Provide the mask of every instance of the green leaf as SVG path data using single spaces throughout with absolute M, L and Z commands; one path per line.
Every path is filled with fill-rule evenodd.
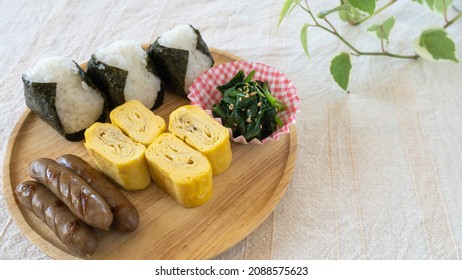
M 374 12 L 376 7 L 376 1 L 378 0 L 347 0 L 348 3 L 352 6 L 362 11 L 370 14 L 371 16 Z
M 434 1 L 433 10 L 434 10 L 442 14 L 446 11 L 447 11 L 450 6 L 451 5 L 453 1 L 451 0 L 432 0 Z
M 338 11 L 339 17 L 342 20 L 348 22 L 354 22 L 360 19 L 364 16 L 364 13 L 361 11 L 353 7 L 349 4 L 344 4 L 347 5 L 347 6 L 345 10 L 342 10 Z
M 318 13 L 317 17 L 322 19 L 326 17 L 328 15 L 335 12 L 341 11 L 350 12 L 351 6 L 348 4 L 343 4 L 341 5 L 336 7 L 332 9 L 326 10 L 319 13 Z
M 304 24 L 301 30 L 300 36 L 300 40 L 305 53 L 307 57 L 310 57 L 308 48 L 307 37 L 307 30 L 309 25 L 308 24 Z
M 432 10 L 442 14 L 446 11 L 447 11 L 448 7 L 452 4 L 453 0 L 411 0 L 420 4 L 424 4 Z
M 381 39 L 385 39 L 388 43 L 389 41 L 389 35 L 391 31 L 391 30 L 394 26 L 395 22 L 395 18 L 394 17 L 390 17 L 381 24 L 382 25 L 375 24 L 371 26 L 367 29 L 367 31 L 375 33 L 377 37 Z
M 302 1 L 300 0 L 286 0 L 281 10 L 277 27 L 279 27 L 283 19 L 290 14 L 290 12 Z
M 425 1 L 427 5 L 430 9 L 434 10 L 435 0 L 425 0 Z
M 330 70 L 331 74 L 336 82 L 340 87 L 346 91 L 348 87 L 350 71 L 352 66 L 351 65 L 350 56 L 348 53 L 342 52 L 334 58 L 331 62 Z
M 456 50 L 454 42 L 449 38 L 447 33 L 445 29 L 441 28 L 431 28 L 423 31 L 418 39 L 418 47 L 415 49 L 418 54 L 425 58 L 426 56 L 422 49 L 429 53 L 434 60 L 450 60 L 455 62 L 459 62 L 456 56 Z

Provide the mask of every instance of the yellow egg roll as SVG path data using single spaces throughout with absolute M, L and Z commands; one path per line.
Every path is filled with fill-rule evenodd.
M 232 154 L 228 130 L 210 116 L 202 109 L 193 105 L 186 105 L 178 108 L 171 113 L 169 117 L 169 123 L 168 130 L 186 143 L 206 156 L 210 162 L 213 170 L 213 175 L 217 175 L 223 172 L 230 166 L 232 159 Z
M 85 141 L 84 145 L 98 168 L 101 171 L 126 190 L 131 191 L 143 189 L 150 185 L 151 180 L 149 171 L 144 154 L 146 149 L 144 145 L 135 142 L 128 137 L 117 127 L 108 123 L 102 123 L 96 122 L 85 131 Z
M 135 100 L 131 100 L 113 109 L 110 113 L 110 122 L 118 127 L 133 140 L 146 146 L 153 142 L 156 137 L 166 131 L 166 125 L 165 120 L 161 117 L 156 115 L 139 101 Z
M 209 200 L 212 194 L 212 171 L 211 166 L 207 158 L 199 152 L 183 142 L 171 133 L 164 133 L 154 140 L 154 141 L 146 150 L 145 154 L 151 175 L 154 182 L 168 193 L 178 203 L 184 207 L 188 208 L 200 206 Z

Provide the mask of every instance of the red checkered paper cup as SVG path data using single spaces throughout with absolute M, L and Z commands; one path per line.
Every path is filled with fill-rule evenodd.
M 296 113 L 299 113 L 298 103 L 300 99 L 297 94 L 297 90 L 292 83 L 285 75 L 274 68 L 258 62 L 240 61 L 235 61 L 227 63 L 221 64 L 210 69 L 200 75 L 189 88 L 189 93 L 188 97 L 191 101 L 191 104 L 196 105 L 207 111 L 211 114 L 212 107 L 219 103 L 223 97 L 221 92 L 217 91 L 217 87 L 228 82 L 236 75 L 239 70 L 243 70 L 246 76 L 253 70 L 256 70 L 253 80 L 269 81 L 270 90 L 274 97 L 287 106 L 287 109 L 278 113 L 279 118 L 283 121 L 283 126 L 274 131 L 270 136 L 262 140 L 254 139 L 249 142 L 251 144 L 263 144 L 268 141 L 277 141 L 282 133 L 290 133 L 290 125 L 296 123 Z M 242 135 L 236 138 L 232 137 L 232 141 L 240 143 L 249 144 Z

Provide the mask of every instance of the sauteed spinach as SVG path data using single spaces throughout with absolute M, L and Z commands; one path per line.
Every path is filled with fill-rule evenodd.
M 224 126 L 232 129 L 233 137 L 243 135 L 248 142 L 255 138 L 262 140 L 270 135 L 279 127 L 283 125 L 282 121 L 277 115 L 277 113 L 286 109 L 286 106 L 274 97 L 269 89 L 268 81 L 252 80 L 256 70 L 250 72 L 246 77 L 244 72 L 241 70 L 227 83 L 216 88 L 224 95 L 219 104 L 213 105 L 213 115 L 222 119 Z

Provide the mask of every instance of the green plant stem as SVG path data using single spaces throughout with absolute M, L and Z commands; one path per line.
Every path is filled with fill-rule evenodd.
M 409 59 L 416 60 L 421 56 L 417 55 L 401 55 L 389 52 L 387 51 L 383 51 L 385 52 L 360 52 L 356 54 L 352 54 L 354 55 L 361 56 L 359 55 L 377 56 L 385 56 L 402 59 Z
M 403 55 L 397 54 L 382 50 L 382 52 L 367 52 L 361 51 L 355 47 L 344 38 L 335 28 L 326 17 L 324 19 L 331 29 L 318 23 L 308 25 L 310 26 L 320 28 L 335 36 L 353 51 L 352 55 L 359 56 L 363 55 L 364 56 L 386 56 L 395 58 L 406 59 L 417 59 L 421 56 L 417 55 Z
M 381 44 L 381 48 L 382 52 L 385 52 L 384 41 L 383 35 L 380 39 Z M 382 24 L 380 27 L 382 34 L 384 34 L 384 29 Z
M 369 15 L 359 20 L 355 21 L 349 21 L 350 24 L 354 26 L 356 26 L 366 21 L 376 15 L 393 5 L 394 3 L 398 1 L 399 0 L 392 0 L 380 8 L 376 10 L 373 14 L 374 15 Z
M 316 18 L 309 7 L 307 0 L 303 1 L 305 2 L 306 7 L 303 6 L 299 4 L 299 6 L 307 12 L 310 16 L 316 25 L 320 25 L 319 24 Z
M 419 55 L 402 55 L 389 52 L 384 50 L 383 46 L 381 52 L 367 52 L 361 51 L 355 47 L 342 36 L 336 29 L 330 21 L 326 18 L 323 20 L 328 24 L 329 28 L 319 23 L 309 7 L 308 2 L 304 0 L 306 7 L 305 7 L 299 3 L 298 5 L 309 14 L 315 24 L 308 24 L 308 26 L 319 28 L 335 36 L 353 51 L 352 55 L 359 56 L 363 55 L 364 56 L 386 56 L 395 58 L 406 59 L 411 59 L 415 60 L 419 58 Z M 393 0 L 386 5 L 384 5 L 388 7 L 398 0 Z
M 446 23 L 449 21 L 448 18 L 447 7 L 446 2 L 447 1 L 443 0 L 443 16 Z
M 453 24 L 461 18 L 462 18 L 462 12 L 459 12 L 455 17 L 448 21 L 447 20 L 446 24 L 442 27 L 446 29 L 447 28 Z

